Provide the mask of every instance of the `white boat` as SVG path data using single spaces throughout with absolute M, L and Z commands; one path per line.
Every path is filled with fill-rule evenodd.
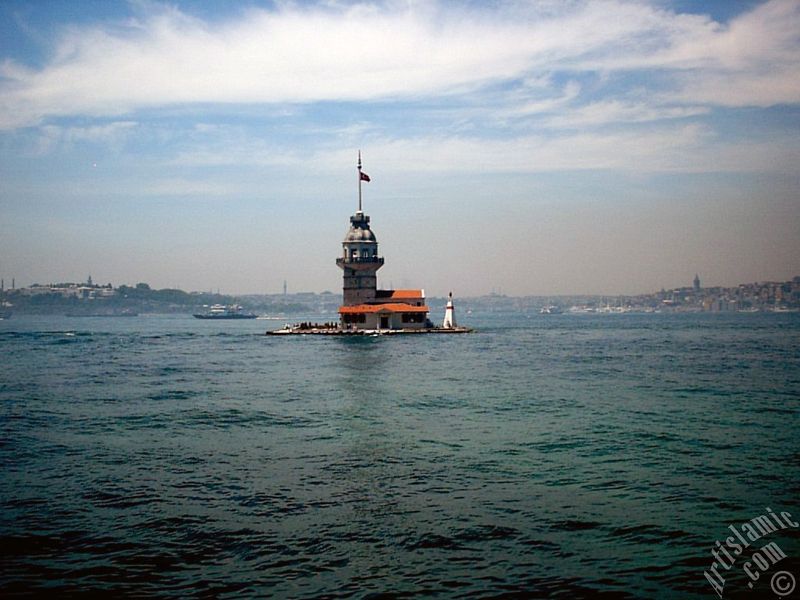
M 229 305 L 215 304 L 210 307 L 209 310 L 204 313 L 193 314 L 194 317 L 200 319 L 254 319 L 258 316 L 248 312 L 244 312 L 242 305 Z
M 562 310 L 560 307 L 553 305 L 543 307 L 540 311 L 540 314 L 562 314 Z

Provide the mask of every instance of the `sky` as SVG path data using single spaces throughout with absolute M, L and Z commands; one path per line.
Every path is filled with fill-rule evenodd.
M 704 286 L 787 280 L 800 274 L 800 1 L 579 0 L 298 2 L 4 0 L 0 5 L 0 275 L 7 285 L 92 280 L 240 294 L 289 292 L 341 290 L 341 272 L 334 263 L 358 200 L 357 155 L 372 181 L 363 184 L 364 205 L 386 262 L 379 272 L 379 287 L 424 288 L 428 295 L 636 294 L 689 285 L 697 272 Z

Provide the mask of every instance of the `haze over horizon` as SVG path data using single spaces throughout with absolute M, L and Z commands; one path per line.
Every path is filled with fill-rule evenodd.
M 509 295 L 635 294 L 690 285 L 696 272 L 707 287 L 792 278 L 800 273 L 800 3 L 795 0 L 690 3 L 683 0 L 539 2 L 460 3 L 400 1 L 372 2 L 137 2 L 123 3 L 7 0 L 0 7 L 0 277 L 20 287 L 35 282 L 94 280 L 239 294 L 280 292 L 285 279 L 291 291 L 341 290 L 341 272 L 334 263 L 357 200 L 356 154 L 360 148 L 371 183 L 364 183 L 364 205 L 387 263 L 379 273 L 379 286 L 425 288 L 430 296 L 474 296 L 500 290 Z

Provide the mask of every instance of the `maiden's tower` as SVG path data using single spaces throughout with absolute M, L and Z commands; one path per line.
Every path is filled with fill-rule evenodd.
M 371 180 L 362 170 L 361 156 L 359 151 L 358 162 L 358 210 L 350 218 L 350 226 L 343 240 L 341 254 L 335 262 L 343 270 L 343 293 L 342 304 L 338 311 L 340 319 L 338 324 L 321 326 L 306 324 L 299 326 L 286 325 L 285 329 L 269 332 L 273 334 L 298 333 L 338 334 L 389 333 L 458 333 L 472 331 L 467 328 L 456 326 L 454 318 L 446 318 L 443 326 L 437 327 L 429 320 L 424 291 L 420 289 L 406 289 L 396 290 L 378 289 L 377 272 L 384 264 L 384 258 L 379 255 L 377 239 L 370 226 L 370 217 L 362 211 L 362 184 Z M 452 293 L 447 311 L 452 315 Z
M 423 290 L 416 289 L 398 290 L 377 290 L 377 271 L 384 265 L 384 259 L 378 255 L 378 242 L 370 227 L 370 217 L 362 211 L 362 183 L 371 181 L 369 176 L 362 171 L 360 152 L 358 167 L 359 197 L 358 211 L 350 218 L 350 226 L 342 243 L 342 254 L 335 262 L 343 271 L 343 303 L 339 310 L 341 327 L 350 330 L 385 330 L 420 329 L 431 326 L 427 317 L 428 313 Z

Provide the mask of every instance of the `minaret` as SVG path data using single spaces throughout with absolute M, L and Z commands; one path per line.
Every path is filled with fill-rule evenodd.
M 384 263 L 384 259 L 378 256 L 378 243 L 369 225 L 370 218 L 362 212 L 362 194 L 361 190 L 362 182 L 370 182 L 370 177 L 361 171 L 361 157 L 359 151 L 358 165 L 359 204 L 356 213 L 350 217 L 350 227 L 342 243 L 343 253 L 341 257 L 336 260 L 337 266 L 343 269 L 343 306 L 350 306 L 366 303 L 375 299 L 377 287 L 377 271 Z
M 454 310 L 454 307 L 452 299 L 452 292 L 450 292 L 448 301 L 446 307 L 445 315 L 442 327 L 446 329 L 454 329 L 457 327 Z

